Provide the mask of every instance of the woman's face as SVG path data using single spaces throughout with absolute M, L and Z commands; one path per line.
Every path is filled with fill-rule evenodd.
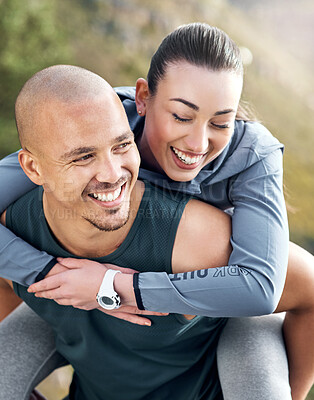
M 184 62 L 169 65 L 163 78 L 158 84 L 157 91 L 154 96 L 150 96 L 147 87 L 147 82 L 141 78 L 137 84 L 137 109 L 146 115 L 144 130 L 139 146 L 143 163 L 150 168 L 159 171 L 163 170 L 172 180 L 181 181 L 188 181 L 196 177 L 201 169 L 220 154 L 228 143 L 233 133 L 235 117 L 242 90 L 242 77 L 234 73 L 224 71 L 216 72 Z

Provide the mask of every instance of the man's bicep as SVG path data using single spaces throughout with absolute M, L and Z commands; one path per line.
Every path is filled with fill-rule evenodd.
M 179 224 L 172 254 L 172 268 L 174 273 L 189 271 L 204 268 L 212 268 L 227 265 L 231 250 L 230 240 L 231 230 L 231 224 L 230 217 L 220 210 L 206 203 L 196 200 L 192 200 L 187 204 Z

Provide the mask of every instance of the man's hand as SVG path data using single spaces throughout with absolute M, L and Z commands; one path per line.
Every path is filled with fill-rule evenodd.
M 51 299 L 62 305 L 68 305 L 85 310 L 91 310 L 96 308 L 105 313 L 130 322 L 141 325 L 151 325 L 151 321 L 147 318 L 142 317 L 136 314 L 147 315 L 155 315 L 162 316 L 167 314 L 146 311 L 142 311 L 130 304 L 134 305 L 133 297 L 134 297 L 132 280 L 132 276 L 136 271 L 131 269 L 119 267 L 107 264 L 103 264 L 88 260 L 68 258 L 66 259 L 58 258 L 58 263 L 51 270 L 45 279 L 33 284 L 28 288 L 28 292 L 34 293 L 36 297 Z M 115 287 L 121 297 L 122 305 L 119 309 L 110 311 L 102 309 L 96 301 L 96 296 L 104 276 L 107 269 L 121 270 L 123 277 L 119 278 L 119 289 L 115 284 Z
M 59 272 L 53 271 L 55 267 L 51 270 L 49 276 L 42 280 L 32 285 L 28 288 L 28 292 L 35 293 L 35 297 L 42 297 L 55 300 L 59 305 L 69 305 L 86 310 L 90 310 L 98 307 L 96 296 L 101 283 L 107 268 L 102 264 L 87 260 L 71 259 L 58 259 L 59 263 L 56 266 Z

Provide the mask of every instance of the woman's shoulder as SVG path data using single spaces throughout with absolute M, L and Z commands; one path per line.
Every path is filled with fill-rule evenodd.
M 128 99 L 129 100 L 135 100 L 135 87 L 131 86 L 121 86 L 119 87 L 115 87 L 114 89 L 118 96 L 120 97 L 121 101 Z
M 247 121 L 237 120 L 235 124 L 235 129 L 233 139 L 231 145 L 231 153 L 241 151 L 249 151 L 255 154 L 258 159 L 264 158 L 264 157 L 278 149 L 283 149 L 283 144 L 263 125 L 259 122 L 254 121 L 254 122 Z
M 119 97 L 124 107 L 131 129 L 135 136 L 135 138 L 139 137 L 142 133 L 144 125 L 144 117 L 138 115 L 135 100 L 135 87 L 127 86 L 119 87 L 113 88 Z
M 283 144 L 278 141 L 269 131 L 265 126 L 258 122 L 246 122 L 238 119 L 235 124 L 234 134 L 228 146 L 222 154 L 216 159 L 214 170 L 205 178 L 205 182 L 215 183 L 227 180 L 252 168 L 259 168 L 259 165 L 264 163 L 269 159 L 275 164 L 281 163 L 282 158 Z

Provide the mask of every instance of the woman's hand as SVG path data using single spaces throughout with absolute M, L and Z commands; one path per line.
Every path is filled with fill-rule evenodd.
M 66 259 L 58 258 L 58 262 L 47 275 L 45 279 L 33 284 L 28 288 L 28 292 L 34 293 L 36 297 L 51 299 L 62 305 L 70 305 L 76 308 L 87 310 L 91 310 L 96 308 L 105 313 L 130 322 L 141 325 L 151 325 L 151 321 L 147 318 L 142 317 L 137 314 L 162 316 L 167 314 L 144 311 L 139 310 L 136 305 L 133 287 L 133 274 L 137 271 L 126 268 L 122 268 L 108 264 L 103 264 L 89 260 L 68 258 Z M 109 269 L 121 270 L 122 274 L 115 275 L 115 282 L 119 275 L 119 284 L 115 286 L 121 298 L 122 306 L 116 310 L 105 310 L 99 306 L 96 300 L 97 294 L 105 273 Z

